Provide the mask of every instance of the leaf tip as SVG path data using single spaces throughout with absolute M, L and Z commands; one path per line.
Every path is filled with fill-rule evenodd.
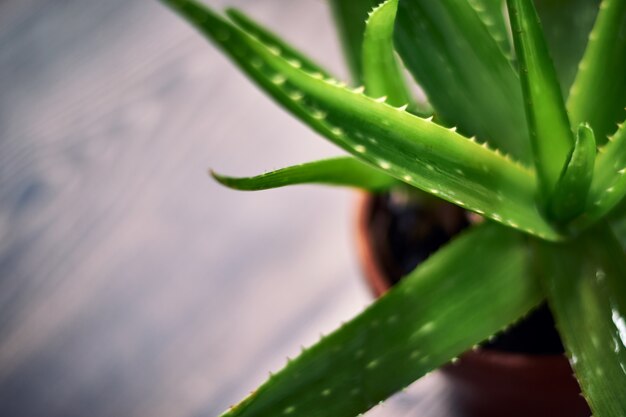
M 216 172 L 213 168 L 209 168 L 208 171 L 208 175 L 214 179 L 216 181 L 224 185 L 225 185 L 226 177 Z

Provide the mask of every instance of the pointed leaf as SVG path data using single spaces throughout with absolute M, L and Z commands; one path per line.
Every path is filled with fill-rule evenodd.
M 374 9 L 367 20 L 363 44 L 363 76 L 366 94 L 372 97 L 387 96 L 387 102 L 392 105 L 399 106 L 410 103 L 411 99 L 395 56 L 393 46 L 393 32 L 398 3 L 398 0 L 388 0 Z
M 281 104 L 325 137 L 362 160 L 379 167 L 400 180 L 446 200 L 510 226 L 547 239 L 560 239 L 560 234 L 540 214 L 535 204 L 535 179 L 533 173 L 502 156 L 450 130 L 396 108 L 343 87 L 333 80 L 324 80 L 321 74 L 304 72 L 280 56 L 280 51 L 269 48 L 232 25 L 195 0 L 168 0 L 168 4 L 172 5 L 222 48 L 243 70 Z
M 548 300 L 572 365 L 583 392 L 596 417 L 614 417 L 626 415 L 626 321 L 626 260 L 622 248 L 606 226 L 602 225 L 570 243 L 558 245 L 539 244 L 539 269 L 548 291 Z
M 404 63 L 425 92 L 437 114 L 445 124 L 458 126 L 460 131 L 468 136 L 475 135 L 526 164 L 532 162 L 525 120 L 521 88 L 515 71 L 477 12 L 468 1 L 448 0 L 400 0 L 395 32 L 396 47 Z
M 542 195 L 546 199 L 553 191 L 574 141 L 555 71 L 544 40 L 539 20 L 531 0 L 507 0 L 516 53 L 520 69 L 520 74 L 528 124 L 535 163 Z
M 600 0 L 534 0 L 542 24 L 544 33 L 558 76 L 564 99 L 565 100 L 576 75 L 577 66 L 583 55 L 589 34 L 593 26 L 600 2 Z
M 439 251 L 357 317 L 304 352 L 237 406 L 225 413 L 223 417 L 243 417 L 292 415 L 301 417 L 354 416 L 366 410 L 519 318 L 541 301 L 541 293 L 536 281 L 528 273 L 526 244 L 519 234 L 491 223 L 478 226 Z
M 342 43 L 345 56 L 351 71 L 353 81 L 358 85 L 362 84 L 363 80 L 362 69 L 362 49 L 365 26 L 365 22 L 368 16 L 368 12 L 383 0 L 330 0 L 330 5 L 332 9 L 336 24 Z
M 379 169 L 370 166 L 351 157 L 340 157 L 331 159 L 322 160 L 289 167 L 252 177 L 243 177 L 239 178 L 224 176 L 211 171 L 212 176 L 220 183 L 233 189 L 251 191 L 271 189 L 289 185 L 313 183 L 330 185 L 355 187 L 371 191 L 379 191 L 387 189 L 399 182 Z
M 579 228 L 584 228 L 595 222 L 603 217 L 610 211 L 617 206 L 626 194 L 626 159 L 626 124 L 625 122 L 610 140 L 604 148 L 600 148 L 600 152 L 595 163 L 594 172 L 585 215 L 576 222 Z
M 304 71 L 315 72 L 322 74 L 326 78 L 332 77 L 330 73 L 308 57 L 302 54 L 294 47 L 288 44 L 268 29 L 264 27 L 237 9 L 231 8 L 226 10 L 226 13 L 231 20 L 249 34 L 259 39 L 259 41 L 269 47 L 278 49 L 284 58 L 291 61 L 296 66 L 300 66 Z
M 573 219 L 584 211 L 589 190 L 591 184 L 596 153 L 596 146 L 594 132 L 588 124 L 581 124 L 577 131 L 577 138 L 573 149 L 557 183 L 555 191 L 551 198 L 550 207 L 552 216 L 560 222 L 565 223 Z
M 616 123 L 626 118 L 626 46 L 626 0 L 603 0 L 595 25 L 589 37 L 589 42 L 586 49 L 568 99 L 567 105 L 569 113 L 573 123 L 588 122 L 594 130 L 599 144 L 604 144 L 608 135 L 613 134 L 616 129 Z

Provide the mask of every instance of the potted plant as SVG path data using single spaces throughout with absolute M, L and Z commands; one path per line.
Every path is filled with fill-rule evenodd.
M 368 2 L 333 0 L 356 80 L 363 80 L 364 87 L 348 88 L 288 44 L 241 13 L 230 10 L 225 17 L 194 0 L 165 0 L 218 46 L 261 88 L 302 121 L 351 155 L 308 163 L 249 178 L 236 178 L 213 174 L 219 182 L 236 189 L 255 190 L 309 182 L 351 186 L 375 192 L 393 189 L 446 201 L 476 215 L 479 219 L 418 266 L 358 316 L 305 351 L 224 416 L 353 416 L 365 411 L 427 373 L 443 365 L 516 322 L 546 300 L 583 393 L 596 417 L 626 416 L 626 260 L 623 249 L 626 183 L 626 127 L 617 124 L 626 118 L 626 0 L 603 0 L 599 5 L 594 1 L 557 1 L 507 0 L 505 13 L 499 0 L 387 0 L 372 10 L 364 28 L 359 17 Z M 428 96 L 428 104 L 416 102 L 405 85 L 395 51 Z M 592 27 L 587 38 L 584 27 L 587 20 Z

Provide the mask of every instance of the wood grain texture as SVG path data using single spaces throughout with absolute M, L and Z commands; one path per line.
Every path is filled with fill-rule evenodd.
M 349 191 L 305 186 L 257 193 L 239 193 L 219 187 L 205 173 L 209 166 L 240 176 L 341 153 L 294 120 L 259 92 L 220 55 L 181 20 L 154 0 L 1 0 L 0 5 L 0 416 L 214 416 L 262 382 L 269 370 L 278 369 L 286 358 L 359 311 L 370 299 L 359 277 L 352 241 L 352 195 Z M 345 78 L 326 3 L 319 1 L 212 1 L 212 5 L 237 5 L 273 27 Z M 436 373 L 372 412 L 374 416 L 409 415 L 443 416 L 442 378 Z

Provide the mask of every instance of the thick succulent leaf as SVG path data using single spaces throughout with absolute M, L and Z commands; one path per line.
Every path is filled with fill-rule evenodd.
M 355 416 L 364 411 L 518 319 L 540 302 L 542 295 L 537 282 L 527 271 L 528 255 L 524 236 L 490 222 L 472 229 L 439 251 L 357 317 L 304 352 L 241 403 L 225 413 L 224 417 L 241 417 L 290 415 L 302 417 L 330 417 Z
M 626 194 L 626 159 L 626 123 L 623 123 L 614 136 L 609 138 L 609 143 L 604 147 L 600 149 L 595 164 L 593 177 L 585 214 L 576 222 L 579 228 L 586 227 L 600 219 L 617 206 Z
M 595 131 L 600 146 L 606 142 L 607 136 L 615 132 L 616 128 L 616 123 L 626 118 L 626 46 L 626 0 L 603 0 L 595 25 L 589 37 L 589 41 L 583 58 L 580 64 L 576 79 L 571 89 L 567 104 L 570 117 L 573 123 L 588 122 Z
M 476 11 L 494 39 L 499 45 L 507 57 L 512 55 L 512 45 L 510 41 L 509 32 L 505 18 L 504 9 L 505 0 L 467 0 Z
M 359 91 L 348 90 L 333 80 L 325 80 L 321 74 L 306 72 L 281 57 L 278 49 L 266 46 L 220 17 L 201 4 L 191 0 L 170 0 L 166 2 L 176 8 L 206 35 L 217 43 L 246 73 L 279 102 L 311 127 L 339 146 L 368 163 L 379 167 L 395 178 L 496 221 L 547 239 L 560 239 L 560 235 L 540 214 L 535 203 L 535 178 L 532 172 L 491 150 L 450 130 L 406 112 L 404 108 L 396 108 L 364 95 Z
M 396 59 L 393 44 L 393 38 L 394 24 L 399 0 L 387 0 L 372 11 L 366 25 L 363 46 L 363 77 L 366 94 L 372 97 L 379 97 L 386 96 L 389 104 L 396 106 L 401 106 L 405 104 L 411 104 L 411 98 Z
M 425 92 L 436 112 L 444 124 L 458 126 L 459 131 L 469 136 L 474 135 L 527 164 L 532 161 L 525 120 L 521 88 L 515 70 L 478 14 L 468 1 L 448 0 L 400 0 L 394 35 L 397 49 L 404 63 Z
M 626 144 L 626 123 L 623 123 L 615 134 L 609 138 L 609 143 L 600 149 L 595 165 L 592 183 L 585 216 L 582 220 L 581 224 L 586 225 L 590 224 L 601 218 L 618 205 L 626 194 Z
M 596 417 L 626 416 L 626 319 L 626 258 L 620 245 L 606 225 L 600 225 L 575 240 L 566 244 L 553 245 L 548 243 L 538 243 L 538 271 L 542 276 L 547 289 L 548 301 L 555 317 L 558 329 L 583 392 Z
M 507 0 L 510 19 L 517 58 L 519 65 L 527 119 L 537 173 L 543 198 L 547 199 L 554 189 L 574 141 L 569 121 L 554 68 L 545 43 L 537 14 L 531 1 L 527 0 Z
M 368 12 L 383 0 L 330 0 L 330 5 L 332 9 L 336 24 L 342 43 L 345 56 L 352 75 L 353 81 L 358 84 L 362 84 L 362 47 L 365 28 L 365 22 L 368 16 Z
M 257 38 L 261 42 L 269 47 L 276 48 L 281 51 L 281 55 L 306 71 L 319 73 L 327 78 L 332 77 L 330 73 L 308 57 L 301 53 L 294 47 L 283 40 L 274 33 L 249 17 L 242 12 L 234 8 L 226 9 L 226 13 L 230 19 L 250 35 Z
M 596 157 L 596 144 L 593 129 L 587 124 L 581 124 L 578 129 L 575 145 L 562 172 L 553 194 L 551 197 L 550 210 L 553 217 L 558 221 L 562 223 L 568 222 L 583 212 L 586 206 L 586 202 L 593 175 L 593 169 Z
M 302 164 L 273 171 L 253 177 L 230 177 L 211 172 L 212 176 L 220 183 L 233 189 L 251 191 L 271 189 L 291 185 L 312 183 L 341 186 L 355 187 L 375 192 L 387 189 L 399 182 L 381 170 L 370 166 L 352 157 L 340 157 Z
M 534 2 L 543 25 L 543 30 L 559 79 L 564 98 L 567 98 L 567 94 L 576 76 L 577 66 L 583 55 L 588 38 L 598 11 L 600 0 L 535 0 Z

